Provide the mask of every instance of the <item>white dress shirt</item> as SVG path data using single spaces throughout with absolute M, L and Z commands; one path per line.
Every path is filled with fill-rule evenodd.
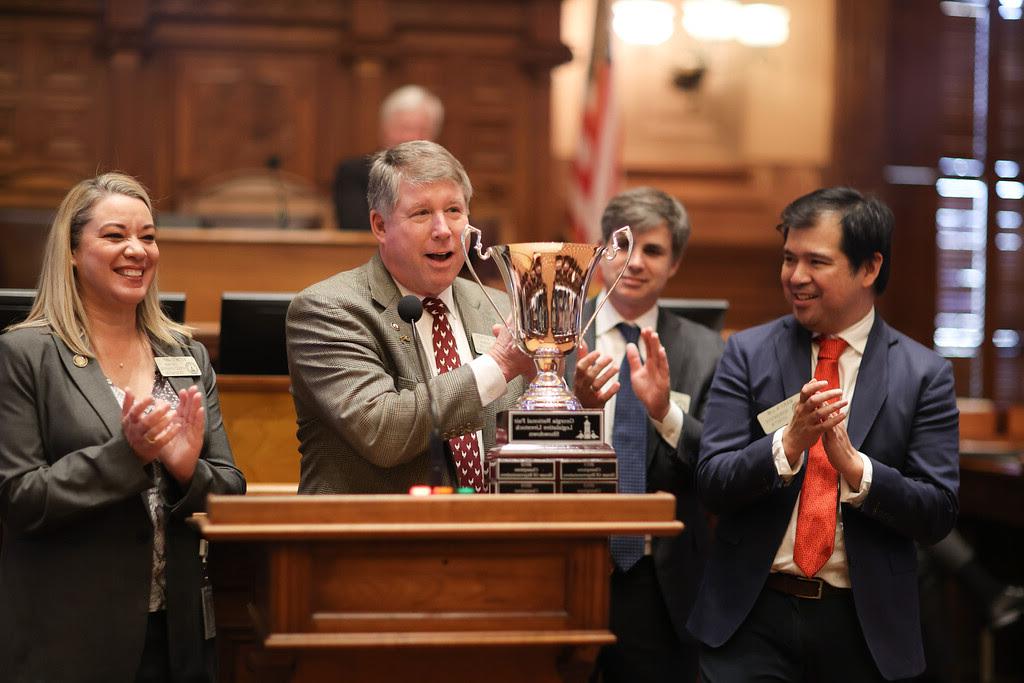
M 449 286 L 437 296 L 448 308 L 447 318 L 452 328 L 459 356 L 463 365 L 469 365 L 474 375 L 478 392 L 482 406 L 486 406 L 505 394 L 508 386 L 503 373 L 494 358 L 485 352 L 474 359 L 467 335 L 454 302 L 452 286 Z M 424 308 L 423 314 L 416 324 L 421 345 L 428 361 L 427 365 L 433 376 L 438 376 L 433 345 L 433 316 Z M 476 434 L 481 458 L 487 453 L 484 447 L 482 432 L 478 430 Z M 423 297 L 411 292 L 396 281 L 398 288 L 403 296 L 411 294 L 422 300 Z
M 873 470 L 870 459 L 863 453 L 857 452 L 863 463 L 863 474 L 859 490 L 852 489 L 848 482 L 840 476 L 837 509 L 837 520 L 833 553 L 815 576 L 836 587 L 845 588 L 851 587 L 846 553 L 841 510 L 841 503 L 848 503 L 857 508 L 861 505 L 870 488 Z M 848 345 L 838 359 L 839 378 L 843 400 L 852 402 L 860 366 L 869 334 L 875 318 L 875 312 L 873 307 L 867 315 L 853 325 L 834 336 L 843 339 Z M 800 501 L 798 497 L 784 537 L 772 564 L 772 571 L 804 576 L 793 560 L 793 549 Z M 773 436 L 772 452 L 777 471 L 787 485 L 801 469 L 806 459 L 806 451 L 801 454 L 795 466 L 790 467 L 782 442 L 786 427 L 781 427 Z M 818 340 L 812 340 L 810 380 L 816 367 L 819 348 Z

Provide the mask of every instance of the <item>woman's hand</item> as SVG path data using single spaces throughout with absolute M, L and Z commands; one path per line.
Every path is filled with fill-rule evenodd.
M 177 428 L 175 436 L 162 447 L 159 457 L 160 461 L 171 475 L 183 486 L 187 486 L 191 480 L 203 445 L 205 421 L 205 412 L 202 406 L 202 397 L 198 388 L 194 385 L 187 389 L 179 391 L 179 405 L 173 420 Z
M 168 403 L 149 396 L 137 402 L 130 388 L 126 389 L 122 406 L 121 425 L 126 439 L 136 455 L 143 464 L 148 464 L 158 457 L 162 448 L 174 437 L 179 428 L 173 421 L 173 411 Z
M 130 390 L 126 390 L 122 411 L 122 428 L 126 438 L 136 454 L 144 464 L 158 459 L 168 472 L 183 486 L 190 482 L 203 445 L 205 417 L 200 390 L 195 386 L 179 392 L 179 404 L 177 410 L 172 410 L 167 402 L 149 397 L 136 402 Z

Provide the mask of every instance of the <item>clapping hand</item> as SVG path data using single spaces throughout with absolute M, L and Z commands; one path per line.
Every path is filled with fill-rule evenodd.
M 846 420 L 846 414 L 842 409 L 848 405 L 848 401 L 842 400 L 842 389 L 826 389 L 828 382 L 824 380 L 816 380 L 812 379 L 801 388 L 798 402 L 783 437 L 783 445 L 787 458 L 791 465 L 795 465 L 801 454 L 808 449 L 824 434 Z
M 150 396 L 136 402 L 131 390 L 126 390 L 122 410 L 122 428 L 126 438 L 139 459 L 146 464 L 158 459 L 173 477 L 184 486 L 191 481 L 204 439 L 205 413 L 200 392 L 196 385 L 179 392 L 179 405 L 175 411 L 168 403 Z
M 639 350 L 635 344 L 627 344 L 626 355 L 630 368 L 630 375 L 633 391 L 644 405 L 650 418 L 658 422 L 664 421 L 670 409 L 670 369 L 666 352 L 656 331 L 649 327 L 641 329 L 641 339 L 647 351 L 646 362 L 641 361 Z

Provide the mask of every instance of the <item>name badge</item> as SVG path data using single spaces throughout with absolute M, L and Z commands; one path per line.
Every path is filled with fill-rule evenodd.
M 496 337 L 489 335 L 478 333 L 473 333 L 471 336 L 472 345 L 478 356 L 486 353 L 496 344 Z
M 799 392 L 757 415 L 757 419 L 763 429 L 765 434 L 771 434 L 788 424 L 792 416 L 799 399 Z
M 688 414 L 691 401 L 691 396 L 682 392 L 670 391 L 670 400 L 679 406 L 684 414 Z
M 157 357 L 154 359 L 161 375 L 168 377 L 199 376 L 201 373 L 199 366 L 193 357 L 189 356 L 172 356 L 168 357 Z

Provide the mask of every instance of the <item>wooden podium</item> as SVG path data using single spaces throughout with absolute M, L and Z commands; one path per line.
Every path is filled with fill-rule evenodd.
M 607 627 L 610 569 L 607 536 L 620 533 L 666 535 L 680 533 L 683 525 L 674 518 L 674 497 L 668 494 L 638 495 L 248 496 L 210 496 L 207 515 L 196 518 L 203 535 L 211 541 L 211 572 L 218 601 L 222 681 L 585 681 L 600 646 L 615 640 Z

